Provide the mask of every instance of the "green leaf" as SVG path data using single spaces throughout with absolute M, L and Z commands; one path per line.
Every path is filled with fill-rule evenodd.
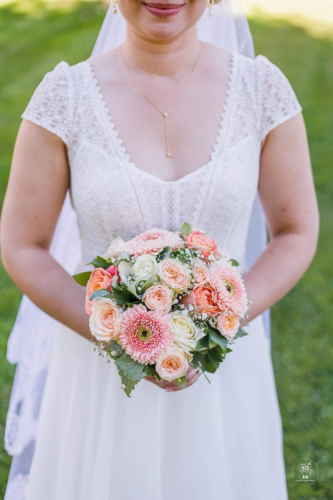
M 87 265 L 92 265 L 96 268 L 100 268 L 107 269 L 109 266 L 110 268 L 110 264 L 107 260 L 100 256 L 97 256 L 94 260 L 88 263 Z
M 211 327 L 208 327 L 208 334 L 211 340 L 217 344 L 218 344 L 225 352 L 228 346 L 228 341 L 216 330 Z
M 138 298 L 139 298 L 138 294 L 137 293 L 136 288 L 134 283 L 129 284 L 131 285 L 127 285 L 127 288 L 129 292 L 130 292 Z
M 200 352 L 195 352 L 194 357 L 193 355 L 192 363 L 195 368 L 200 368 L 205 371 L 212 373 L 216 371 L 218 367 L 225 357 L 225 354 L 220 346 L 217 346 L 209 350 L 205 355 Z
M 237 260 L 233 259 L 230 260 L 230 261 L 233 267 L 234 266 L 239 266 L 239 264 Z
M 161 378 L 157 372 L 155 366 L 156 365 L 146 365 L 145 368 L 145 374 L 149 376 L 152 376 L 160 380 Z
M 209 348 L 209 336 L 207 335 L 203 337 L 198 341 L 198 342 L 195 350 L 198 351 L 203 348 Z
M 124 290 L 117 285 L 112 288 L 112 294 L 114 298 L 120 305 L 124 305 L 128 302 L 133 303 L 133 302 L 137 302 L 137 297 L 132 293 L 128 290 Z
M 94 292 L 90 295 L 89 300 L 91 300 L 102 297 L 108 298 L 112 299 L 113 297 L 109 290 L 103 289 L 101 289 Z
M 118 342 L 113 340 L 108 344 L 107 349 L 109 352 L 110 357 L 113 358 L 118 357 L 124 353 L 124 349 L 118 344 Z
M 145 371 L 146 365 L 141 364 L 134 360 L 128 355 L 125 353 L 115 359 L 115 363 L 117 367 L 122 382 L 123 388 L 126 394 L 130 397 L 131 392 L 135 387 L 138 382 L 145 376 Z
M 203 354 L 199 352 L 195 352 L 192 359 L 191 364 L 195 367 L 193 368 L 198 368 L 203 370 L 204 372 L 204 368 L 202 365 L 202 361 L 204 360 L 204 356 Z
M 248 332 L 244 331 L 246 330 L 240 329 L 239 329 L 235 336 L 232 338 L 235 339 L 240 338 L 245 336 L 248 335 Z
M 93 271 L 86 271 L 88 272 L 84 272 L 76 274 L 75 274 L 72 276 L 77 283 L 83 286 L 86 286 L 92 272 Z
M 217 369 L 225 357 L 225 355 L 221 347 L 220 346 L 216 346 L 216 347 L 210 350 L 205 357 L 205 369 L 210 373 L 215 373 Z
M 149 287 L 154 284 L 158 282 L 158 277 L 155 275 L 153 275 L 145 282 L 141 289 L 142 293 L 143 292 Z
M 177 384 L 180 388 L 185 388 L 186 386 L 186 375 L 183 375 L 185 376 L 175 379 L 175 380 Z
M 157 261 L 161 261 L 169 257 L 172 250 L 173 249 L 169 246 L 167 246 L 163 248 L 156 257 L 157 259 Z
M 185 221 L 181 227 L 180 232 L 183 236 L 189 235 L 192 231 L 192 227 L 186 222 Z

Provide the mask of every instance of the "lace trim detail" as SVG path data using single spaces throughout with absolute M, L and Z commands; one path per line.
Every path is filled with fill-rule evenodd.
M 221 146 L 227 130 L 227 119 L 229 115 L 229 109 L 231 105 L 232 101 L 233 90 L 235 85 L 235 80 L 236 70 L 235 72 L 236 64 L 236 54 L 233 52 L 231 52 L 230 61 L 230 69 L 228 77 L 227 85 L 226 96 L 225 102 L 222 110 L 218 133 L 211 157 L 211 161 L 216 160 L 221 150 Z
M 94 72 L 89 58 L 85 61 L 90 77 L 90 81 L 92 82 L 95 92 L 98 97 L 98 101 L 101 106 L 103 113 L 103 117 L 107 118 L 105 119 L 110 131 L 110 135 L 119 155 L 119 157 L 124 159 L 127 163 L 129 160 L 129 156 L 126 152 L 123 142 L 119 135 L 112 118 L 103 95 L 97 79 Z
M 10 479 L 8 483 L 4 500 L 25 500 L 26 492 L 28 482 L 29 474 L 18 474 L 12 479 Z
M 289 81 L 282 71 L 277 66 L 262 55 L 258 55 L 255 60 L 258 72 L 258 97 L 260 141 L 264 139 L 271 130 L 303 110 Z
M 69 147 L 70 143 L 73 118 L 73 91 L 69 73 L 69 65 L 66 61 L 62 61 L 57 64 L 53 70 L 46 73 L 44 77 L 35 90 L 28 104 L 21 117 L 30 121 L 42 127 L 59 136 L 65 144 Z
M 111 138 L 118 152 L 120 158 L 126 167 L 128 166 L 142 174 L 162 183 L 176 183 L 208 167 L 216 160 L 220 153 L 221 148 L 226 132 L 226 123 L 234 88 L 235 72 L 235 62 L 236 54 L 231 51 L 230 58 L 230 62 L 226 94 L 224 104 L 222 108 L 218 130 L 213 149 L 210 154 L 210 160 L 204 165 L 196 169 L 182 177 L 174 181 L 166 181 L 155 176 L 139 168 L 130 160 L 130 156 L 127 152 L 122 140 L 119 135 L 118 131 L 115 127 L 110 111 L 107 106 L 106 102 L 95 74 L 90 62 L 90 58 L 85 61 L 87 65 L 88 71 L 95 93 L 98 98 L 98 103 L 100 104 L 104 119 L 109 127 Z

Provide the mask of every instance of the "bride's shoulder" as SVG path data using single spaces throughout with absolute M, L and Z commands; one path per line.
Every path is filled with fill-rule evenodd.
M 252 81 L 254 90 L 258 97 L 264 97 L 270 100 L 278 100 L 282 98 L 287 99 L 291 102 L 296 103 L 296 95 L 288 76 L 284 73 L 278 65 L 264 55 L 260 54 L 252 58 L 237 54 L 239 61 L 245 75 L 243 81 L 248 85 L 250 80 Z
M 281 69 L 272 61 L 264 55 L 259 54 L 252 58 L 245 55 L 236 53 L 235 56 L 239 61 L 241 66 L 246 70 L 248 70 L 253 74 L 254 78 L 259 79 L 266 75 L 274 75 L 285 76 Z
M 64 143 L 68 145 L 70 138 L 70 131 L 81 88 L 80 81 L 81 67 L 84 61 L 71 65 L 66 60 L 61 60 L 45 73 L 35 88 L 20 118 L 29 120 L 47 129 L 61 137 Z
M 241 68 L 242 78 L 240 78 L 241 84 L 246 90 L 246 95 L 252 94 L 256 109 L 260 128 L 260 140 L 262 141 L 264 138 L 273 128 L 302 111 L 302 107 L 297 97 L 294 89 L 289 79 L 279 66 L 264 55 L 260 54 L 253 58 L 250 58 L 243 55 L 238 55 Z

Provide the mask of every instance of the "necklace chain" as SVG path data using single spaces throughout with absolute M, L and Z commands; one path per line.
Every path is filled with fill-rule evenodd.
M 139 91 L 162 115 L 164 119 L 165 130 L 166 150 L 166 156 L 171 158 L 168 129 L 168 124 L 167 120 L 171 110 L 175 105 L 178 101 L 180 97 L 187 87 L 197 67 L 202 51 L 202 45 L 199 40 L 199 55 L 194 66 L 186 83 L 182 90 L 180 92 L 176 99 L 170 107 L 165 113 L 143 92 L 134 79 L 131 72 L 128 67 L 122 55 L 121 46 L 118 47 L 119 52 L 124 65 L 126 68 L 132 81 Z

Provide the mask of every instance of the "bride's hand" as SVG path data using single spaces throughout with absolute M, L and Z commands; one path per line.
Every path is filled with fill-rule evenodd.
M 145 379 L 153 383 L 161 388 L 166 390 L 168 392 L 172 392 L 182 390 L 175 381 L 169 382 L 162 380 L 157 380 L 155 377 L 151 376 L 146 376 Z M 186 377 L 186 384 L 184 388 L 182 389 L 185 389 L 193 384 L 200 377 L 201 373 L 191 366 L 188 371 Z

